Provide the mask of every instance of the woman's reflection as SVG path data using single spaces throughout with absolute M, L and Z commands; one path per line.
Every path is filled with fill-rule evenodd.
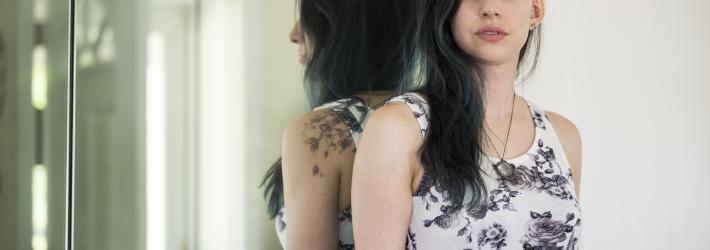
M 312 111 L 301 115 L 289 123 L 283 134 L 282 158 L 272 166 L 262 184 L 269 201 L 269 213 L 276 221 L 277 232 L 282 245 L 290 249 L 331 249 L 337 245 L 341 249 L 354 249 L 350 207 L 350 187 L 353 162 L 357 144 L 369 111 L 377 107 L 390 97 L 407 90 L 413 84 L 417 17 L 417 1 L 405 0 L 357 0 L 301 0 L 299 4 L 300 18 L 289 35 L 289 39 L 298 46 L 299 61 L 305 66 L 305 88 Z

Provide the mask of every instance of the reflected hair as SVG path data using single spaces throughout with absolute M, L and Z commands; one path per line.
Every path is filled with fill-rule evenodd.
M 452 32 L 452 20 L 460 4 L 460 0 L 443 1 L 439 0 L 426 0 L 420 34 L 421 34 L 422 71 L 424 84 L 422 91 L 427 94 L 431 113 L 427 135 L 420 149 L 420 159 L 425 170 L 439 186 L 448 191 L 452 204 L 451 213 L 466 207 L 468 213 L 481 212 L 480 208 L 486 209 L 485 204 L 487 191 L 481 175 L 482 145 L 482 137 L 485 109 L 485 93 L 484 76 L 474 57 L 463 51 L 455 42 Z M 541 26 L 529 32 L 526 42 L 520 51 L 517 67 L 518 79 L 530 79 L 537 65 L 541 40 Z M 472 194 L 471 199 L 464 205 L 464 199 L 468 189 Z
M 301 30 L 305 39 L 307 48 L 304 79 L 304 87 L 310 109 L 344 98 L 356 98 L 355 94 L 367 94 L 372 91 L 389 91 L 394 96 L 416 87 L 417 35 L 421 5 L 421 0 L 297 0 L 297 6 L 299 11 Z M 264 195 L 268 203 L 268 213 L 271 219 L 275 217 L 283 205 L 283 194 L 282 163 L 280 157 L 269 169 L 261 184 L 264 189 Z

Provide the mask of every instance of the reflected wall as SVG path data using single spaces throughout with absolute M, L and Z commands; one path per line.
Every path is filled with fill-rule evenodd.
M 74 241 L 76 249 L 278 249 L 273 224 L 266 216 L 265 202 L 258 186 L 266 170 L 280 155 L 281 133 L 288 120 L 305 110 L 296 49 L 286 38 L 294 22 L 294 3 L 281 1 L 173 0 L 127 1 L 77 0 L 76 21 L 76 176 L 75 224 Z
M 66 124 L 68 69 L 68 1 L 26 0 L 0 0 L 0 222 L 0 249 L 63 249 L 65 241 L 65 210 Z
M 77 249 L 194 249 L 194 223 L 193 179 L 194 156 L 193 127 L 193 91 L 195 79 L 195 1 L 136 1 L 77 0 L 76 19 L 76 51 L 77 55 L 76 76 L 76 149 L 75 222 L 74 242 Z

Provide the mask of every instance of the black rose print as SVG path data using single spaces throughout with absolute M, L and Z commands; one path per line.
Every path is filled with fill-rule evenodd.
M 448 192 L 446 192 L 442 186 L 438 185 L 436 181 L 427 173 L 425 172 L 416 191 L 413 195 L 421 198 L 425 205 L 425 209 L 428 210 L 432 207 L 432 204 L 436 204 L 440 202 L 448 202 L 449 200 Z
M 408 229 L 407 237 L 405 245 L 407 250 L 416 250 L 417 248 L 417 246 L 415 238 L 416 234 L 412 233 L 410 229 Z
M 540 214 L 531 210 L 530 214 L 531 218 L 528 222 L 527 228 L 527 232 L 521 240 L 524 250 L 545 249 L 564 249 L 563 246 L 558 246 L 558 244 L 564 242 L 573 231 L 575 225 L 569 225 L 569 223 L 575 219 L 575 215 L 572 213 L 568 213 L 564 222 L 555 220 L 552 219 L 552 214 L 548 211 Z M 580 224 L 580 220 L 578 219 L 575 224 L 576 225 Z
M 535 166 L 528 167 L 521 165 L 515 168 L 513 176 L 504 180 L 516 188 L 526 189 L 540 191 L 544 191 L 550 195 L 562 199 L 573 199 L 572 193 L 568 190 L 571 188 L 571 176 L 565 176 L 556 160 L 553 149 L 545 145 L 542 139 L 539 139 L 537 143 L 539 147 L 536 154 L 530 156 L 534 162 Z
M 483 219 L 486 215 L 489 209 L 488 205 L 480 206 L 468 206 L 466 207 L 466 211 L 467 215 L 473 218 L 478 219 Z
M 545 124 L 542 118 L 542 114 L 538 111 L 535 111 L 533 115 L 533 120 L 536 127 L 540 127 L 541 129 L 545 130 L 546 128 Z M 545 114 L 545 117 L 547 117 L 547 114 Z
M 537 143 L 538 147 L 535 154 L 531 154 L 531 158 L 534 162 L 535 166 L 547 176 L 556 175 L 562 175 L 567 177 L 570 181 L 572 180 L 569 169 L 565 169 L 568 171 L 563 171 L 563 170 L 556 158 L 553 148 L 545 144 L 543 140 L 539 139 Z
M 431 219 L 427 219 L 422 222 L 425 227 L 430 227 L 431 225 L 435 225 L 441 228 L 448 228 L 458 220 L 457 215 L 453 213 L 453 209 L 450 203 L 448 192 L 432 178 L 426 173 L 425 173 L 417 190 L 413 195 L 420 197 L 424 203 L 424 209 L 429 210 L 437 204 L 441 214 Z
M 425 227 L 429 227 L 433 224 L 432 223 L 443 229 L 449 228 L 458 218 L 453 214 L 453 210 L 451 206 L 447 205 L 442 205 L 440 208 L 441 213 L 438 217 L 437 215 L 433 220 L 426 219 L 428 220 L 424 220 L 424 225 Z
M 526 189 L 540 189 L 542 186 L 536 167 L 529 168 L 525 166 L 521 165 L 516 167 L 515 168 L 512 176 L 504 180 L 515 188 Z
M 477 236 L 477 243 L 480 248 L 487 246 L 494 249 L 500 249 L 507 245 L 506 240 L 507 236 L 507 232 L 501 224 L 495 223 L 493 225 L 487 228 L 480 231 Z M 465 226 L 458 231 L 458 237 L 466 237 L 465 239 L 467 243 L 473 243 L 473 228 L 470 220 L 466 218 L 467 222 Z
M 544 185 L 543 188 L 547 193 L 553 196 L 557 197 L 561 199 L 573 199 L 572 195 L 567 189 L 568 185 L 567 178 L 560 175 L 555 175 L 551 177 L 544 177 L 543 180 Z
M 499 178 L 499 189 L 494 189 L 489 192 L 489 201 L 488 206 L 489 210 L 493 211 L 497 211 L 503 209 L 513 211 L 517 211 L 515 207 L 511 202 L 511 198 L 513 198 L 519 195 L 520 191 L 515 190 L 511 190 L 510 186 L 504 181 L 502 181 L 502 178 Z
M 503 247 L 507 245 L 506 243 L 507 231 L 503 227 L 503 226 L 497 223 L 495 223 L 488 228 L 481 231 L 478 236 L 478 246 L 483 247 L 489 244 L 493 248 L 499 250 Z

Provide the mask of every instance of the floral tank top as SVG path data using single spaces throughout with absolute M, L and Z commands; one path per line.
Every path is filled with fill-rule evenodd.
M 348 127 L 353 138 L 354 146 L 357 147 L 365 122 L 371 114 L 363 102 L 354 98 L 346 98 L 324 104 L 313 109 L 314 110 L 328 109 L 337 114 Z M 352 224 L 351 207 L 349 206 L 338 213 L 339 229 L 339 234 L 338 249 L 345 250 L 349 250 L 354 249 L 354 242 Z M 286 237 L 287 219 L 283 205 L 275 218 L 277 236 L 283 248 L 286 248 Z
M 498 176 L 492 166 L 492 162 L 498 162 L 499 159 L 491 157 L 482 164 L 482 176 L 488 191 L 485 206 L 465 207 L 454 213 L 447 193 L 426 171 L 412 198 L 412 209 L 406 244 L 406 249 L 512 249 L 537 250 L 578 249 L 582 228 L 582 215 L 580 205 L 576 197 L 571 170 L 559 140 L 551 123 L 542 109 L 526 99 L 535 127 L 535 140 L 526 153 L 507 161 L 515 166 L 513 176 L 505 179 Z M 429 113 L 428 104 L 421 96 L 413 92 L 409 92 L 388 101 L 400 101 L 408 105 L 419 123 L 423 136 L 426 136 Z M 471 188 L 463 201 L 470 200 Z

